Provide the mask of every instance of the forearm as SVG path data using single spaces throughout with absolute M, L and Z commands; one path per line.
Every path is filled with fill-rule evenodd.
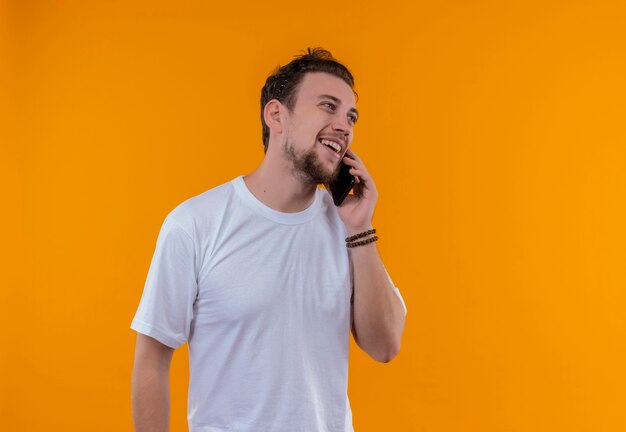
M 136 432 L 167 432 L 169 429 L 169 400 L 170 396 L 169 385 L 169 371 L 153 367 L 136 365 L 133 371 L 132 382 L 132 396 L 133 418 Z
M 401 301 L 394 292 L 394 288 L 387 275 L 375 243 L 371 243 L 361 246 L 350 248 L 350 252 L 354 277 L 354 330 L 356 343 L 374 359 L 383 362 L 389 361 L 398 353 L 405 322 L 405 313 Z

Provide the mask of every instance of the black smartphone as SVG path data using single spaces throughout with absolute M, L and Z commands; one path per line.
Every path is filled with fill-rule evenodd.
M 341 162 L 341 167 L 337 179 L 329 184 L 330 189 L 333 199 L 335 205 L 340 206 L 343 201 L 353 187 L 355 183 L 355 179 L 353 175 L 351 175 L 349 171 L 351 167 L 343 162 Z

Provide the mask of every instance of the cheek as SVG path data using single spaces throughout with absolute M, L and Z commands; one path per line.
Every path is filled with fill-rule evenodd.
M 322 133 L 323 129 L 324 128 L 319 128 L 315 127 L 317 128 L 311 128 L 307 129 L 306 134 L 309 139 L 313 141 L 317 141 L 318 138 L 321 133 Z

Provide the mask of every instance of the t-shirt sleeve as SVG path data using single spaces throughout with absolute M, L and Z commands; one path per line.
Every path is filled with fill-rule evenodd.
M 177 348 L 186 342 L 188 338 L 193 317 L 193 306 L 197 293 L 197 276 L 195 262 L 195 252 L 193 238 L 183 229 L 181 225 L 168 215 L 161 227 L 139 305 L 130 327 L 137 332 L 147 335 L 172 348 Z

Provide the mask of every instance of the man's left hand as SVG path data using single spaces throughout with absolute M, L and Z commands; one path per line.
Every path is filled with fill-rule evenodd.
M 348 149 L 342 161 L 351 167 L 350 172 L 355 178 L 356 182 L 353 188 L 354 195 L 349 194 L 338 208 L 339 215 L 346 226 L 348 236 L 367 230 L 372 228 L 372 220 L 375 207 L 378 197 L 378 192 L 375 184 L 371 176 L 360 158 L 350 149 Z M 330 193 L 329 184 L 325 184 L 326 189 Z

